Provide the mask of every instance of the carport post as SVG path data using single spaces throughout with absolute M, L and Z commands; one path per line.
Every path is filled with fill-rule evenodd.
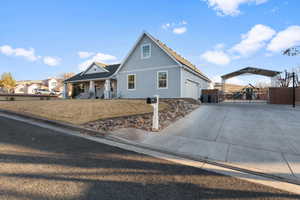
M 295 100 L 296 102 L 295 93 L 295 72 L 292 73 L 293 81 L 293 106 L 295 109 Z

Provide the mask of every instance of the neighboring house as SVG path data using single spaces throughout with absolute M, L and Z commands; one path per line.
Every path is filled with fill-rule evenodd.
M 19 94 L 35 94 L 35 89 L 44 87 L 43 82 L 41 81 L 37 81 L 27 80 L 25 81 L 18 81 L 16 82 L 16 86 L 14 90 L 14 93 Z
M 224 86 L 225 91 L 223 92 L 229 93 L 238 92 L 242 90 L 244 87 L 245 89 L 245 85 L 241 85 L 235 84 L 225 83 L 225 88 Z M 223 86 L 222 87 L 222 83 L 215 83 L 214 85 L 214 89 L 219 89 L 217 90 L 221 91 Z
M 44 84 L 50 92 L 59 92 L 59 93 L 63 92 L 63 83 L 62 85 L 63 80 L 59 78 L 49 78 L 43 81 Z
M 162 98 L 192 98 L 196 99 L 200 98 L 202 89 L 209 88 L 211 82 L 209 78 L 205 75 L 194 65 L 148 33 L 143 33 L 139 38 L 136 43 L 121 64 L 109 65 L 95 62 L 88 67 L 85 71 L 78 74 L 65 81 L 65 87 L 70 82 L 73 86 L 73 96 L 81 98 L 111 98 L 115 97 L 122 98 L 144 98 L 158 94 Z
M 37 93 L 34 91 L 37 89 L 44 89 L 48 90 L 52 92 L 54 91 L 58 93 L 62 93 L 63 89 L 63 80 L 58 78 L 49 78 L 47 79 L 42 81 L 38 80 L 33 80 L 17 81 L 16 86 L 14 90 L 14 93 L 19 94 L 33 94 Z
M 56 88 L 58 84 L 58 80 L 57 80 L 53 78 L 48 78 L 50 79 L 45 80 L 46 84 L 48 87 L 49 91 L 53 91 L 54 89 L 55 88 Z
M 17 83 L 14 90 L 14 93 L 19 94 L 23 94 L 27 92 L 27 89 L 26 86 L 27 88 L 26 84 L 22 84 L 18 83 L 20 84 Z
M 27 85 L 27 93 L 25 94 L 35 94 L 36 92 L 35 93 L 36 89 L 37 89 L 41 88 L 41 84 L 35 83 L 31 83 L 33 84 Z

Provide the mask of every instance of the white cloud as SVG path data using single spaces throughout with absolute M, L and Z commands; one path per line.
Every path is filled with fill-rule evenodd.
M 218 43 L 220 44 L 216 44 L 214 48 L 218 50 L 223 49 L 224 49 L 225 45 L 224 43 Z
M 225 15 L 236 16 L 240 14 L 239 6 L 242 4 L 250 3 L 254 3 L 257 5 L 267 2 L 269 0 L 202 0 L 208 3 L 207 4 L 215 10 L 216 10 L 218 15 L 224 16 Z
M 3 45 L 5 46 L 0 46 L 0 53 L 1 53 L 8 56 L 18 56 L 23 57 L 28 60 L 31 61 L 35 61 L 39 59 L 41 57 L 35 55 L 35 50 L 32 48 L 27 49 L 21 48 L 15 48 L 15 49 L 8 45 Z
M 45 64 L 51 66 L 56 66 L 60 64 L 61 60 L 60 58 L 47 56 L 43 58 L 44 65 Z
M 201 55 L 201 58 L 207 61 L 208 62 L 219 65 L 225 65 L 229 63 L 230 63 L 231 59 L 224 51 L 219 50 L 215 50 L 213 51 L 207 51 Z
M 247 56 L 257 51 L 266 45 L 266 42 L 272 38 L 276 33 L 276 31 L 269 27 L 261 24 L 259 24 L 252 27 L 252 28 L 249 32 L 243 35 L 242 36 L 242 41 L 234 46 L 231 50 L 232 52 L 236 52 L 243 56 Z
M 92 57 L 92 58 L 85 61 L 83 63 L 79 64 L 79 68 L 82 72 L 84 70 L 88 67 L 94 62 L 99 62 L 110 63 L 111 61 L 115 61 L 118 59 L 115 56 L 107 54 L 99 53 L 98 53 Z
M 284 49 L 300 44 L 300 26 L 291 26 L 286 29 L 278 33 L 271 41 L 268 45 L 267 48 L 268 50 L 273 52 L 277 52 Z
M 80 51 L 79 53 L 78 51 L 78 56 L 81 58 L 88 58 L 94 55 L 95 53 L 94 52 L 90 52 Z
M 166 30 L 171 27 L 171 24 L 169 23 L 165 23 L 167 24 L 163 24 L 162 27 L 162 28 Z
M 174 34 L 182 34 L 186 32 L 187 30 L 187 28 L 185 27 L 177 27 L 179 28 L 174 28 L 173 31 Z
M 0 52 L 3 53 L 3 54 L 8 56 L 13 54 L 14 52 L 14 50 L 11 46 L 7 45 L 3 45 L 5 46 L 0 46 Z
M 165 30 L 173 30 L 171 31 L 175 34 L 182 34 L 186 32 L 187 30 L 187 29 L 186 25 L 188 24 L 187 21 L 183 20 L 179 22 L 177 22 L 167 23 L 162 25 L 162 28 Z

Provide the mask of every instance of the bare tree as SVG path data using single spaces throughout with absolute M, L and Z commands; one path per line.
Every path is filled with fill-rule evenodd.
M 300 55 L 300 46 L 293 46 L 295 47 L 291 47 L 283 51 L 283 55 L 291 56 L 295 56 Z M 299 81 L 300 71 L 300 67 L 297 67 L 292 69 L 292 73 L 287 74 L 286 73 L 286 77 L 288 75 L 290 79 L 291 79 L 289 83 L 291 82 L 293 78 L 292 79 L 292 74 L 293 72 L 295 76 L 295 83 L 296 87 L 300 85 L 300 79 Z
M 65 72 L 67 73 L 63 73 L 58 76 L 64 80 L 68 79 L 69 78 L 70 78 L 76 74 L 72 72 Z
M 289 48 L 283 51 L 283 55 L 293 56 L 300 55 L 300 46 L 295 46 L 290 48 Z
M 279 85 L 281 87 L 289 87 L 292 81 L 292 77 L 288 71 L 286 69 L 280 76 L 278 79 Z

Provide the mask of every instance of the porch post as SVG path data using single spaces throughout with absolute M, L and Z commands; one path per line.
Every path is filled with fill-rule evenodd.
M 221 93 L 221 101 L 225 101 L 225 89 L 226 79 L 222 78 L 221 89 L 222 90 Z
M 63 98 L 66 99 L 68 98 L 68 88 L 67 83 L 64 83 L 63 92 Z
M 95 97 L 95 82 L 94 81 L 90 81 L 89 86 L 89 92 L 90 98 Z
M 104 88 L 105 86 L 104 93 L 104 99 L 110 99 L 110 95 L 111 87 L 110 79 L 106 80 L 105 79 L 105 83 Z
M 225 92 L 225 86 L 226 80 L 222 78 L 221 89 L 224 94 Z

